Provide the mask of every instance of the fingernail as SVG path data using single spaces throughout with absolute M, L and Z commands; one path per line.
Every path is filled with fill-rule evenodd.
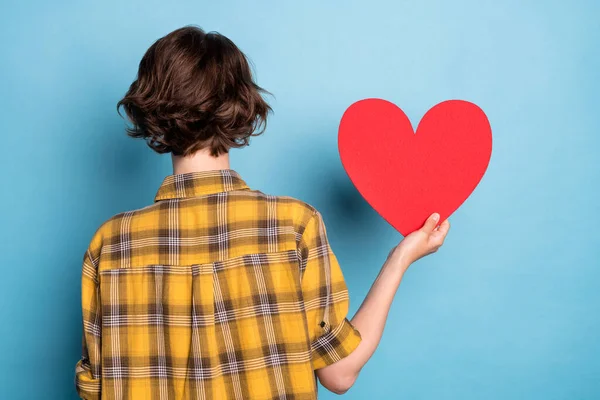
M 434 221 L 438 222 L 437 221 L 439 220 L 440 216 L 438 213 L 434 213 L 433 216 Z

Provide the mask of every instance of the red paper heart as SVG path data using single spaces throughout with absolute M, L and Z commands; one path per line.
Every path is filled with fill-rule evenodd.
M 387 221 L 404 236 L 420 228 L 431 213 L 438 212 L 442 221 L 450 216 L 466 200 L 476 187 L 485 173 L 491 156 L 492 144 L 491 126 L 484 112 L 475 104 L 459 100 L 451 100 L 440 103 L 430 109 L 421 120 L 415 134 L 408 118 L 402 110 L 393 103 L 380 99 L 365 99 L 352 104 L 345 112 L 340 122 L 338 144 L 342 164 L 354 185 L 367 202 Z

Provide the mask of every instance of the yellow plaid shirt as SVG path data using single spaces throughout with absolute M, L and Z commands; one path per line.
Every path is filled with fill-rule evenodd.
M 328 242 L 322 217 L 313 207 L 293 198 L 272 196 L 249 188 L 235 171 L 227 169 L 167 176 L 150 206 L 113 216 L 97 230 L 84 256 L 82 274 L 83 354 L 76 367 L 76 385 L 79 395 L 85 399 L 317 399 L 317 387 L 314 371 L 339 360 L 353 351 L 361 340 L 359 332 L 347 321 L 348 293 L 341 270 Z

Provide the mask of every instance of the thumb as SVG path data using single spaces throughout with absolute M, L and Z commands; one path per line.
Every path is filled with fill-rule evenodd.
M 433 213 L 426 221 L 421 229 L 426 232 L 429 233 L 433 232 L 441 216 L 437 213 Z

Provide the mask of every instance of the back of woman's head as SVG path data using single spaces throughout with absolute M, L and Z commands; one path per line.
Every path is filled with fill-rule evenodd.
M 217 33 L 206 33 L 198 27 L 185 27 L 174 31 L 158 40 L 147 50 L 140 63 L 137 77 L 122 100 L 118 104 L 117 109 L 123 108 L 133 125 L 128 131 L 130 136 L 145 139 L 150 147 L 159 153 L 172 153 L 176 155 L 189 155 L 201 149 L 209 149 L 213 156 L 226 153 L 232 148 L 248 145 L 250 137 L 262 133 L 266 125 L 266 118 L 271 109 L 262 97 L 264 90 L 254 83 L 249 64 L 245 56 L 231 40 Z

